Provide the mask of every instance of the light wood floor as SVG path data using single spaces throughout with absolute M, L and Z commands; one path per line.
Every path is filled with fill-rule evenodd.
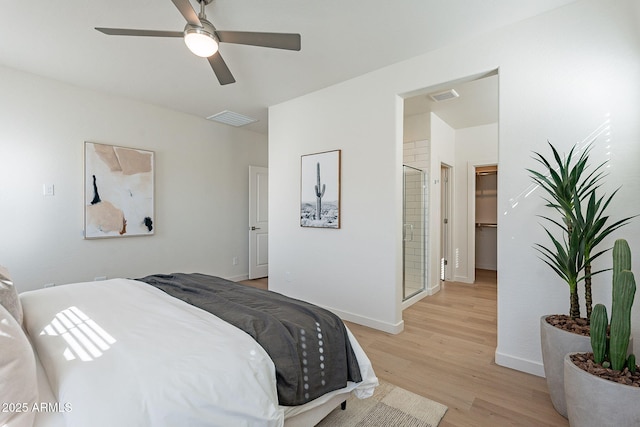
M 445 283 L 438 294 L 423 299 L 405 310 L 403 316 L 405 323 L 404 331 L 396 336 L 349 322 L 346 322 L 368 355 L 379 378 L 444 404 L 449 408 L 439 427 L 528 426 L 568 426 L 568 421 L 556 413 L 551 404 L 544 379 L 499 366 L 494 363 L 497 313 L 495 271 L 477 270 L 475 285 L 451 282 Z M 245 283 L 264 288 L 268 286 L 267 278 Z

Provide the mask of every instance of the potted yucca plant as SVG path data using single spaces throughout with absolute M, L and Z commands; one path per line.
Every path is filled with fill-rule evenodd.
M 611 318 L 609 323 L 606 307 L 598 303 L 594 308 L 591 319 L 590 339 L 593 353 L 571 353 L 566 355 L 564 359 L 565 392 L 569 421 L 572 427 L 629 426 L 640 426 L 640 376 L 634 355 L 629 353 L 631 325 L 631 312 L 636 290 L 635 278 L 631 270 L 631 253 L 628 243 L 622 238 L 615 242 L 613 250 L 613 276 Z
M 591 309 L 591 290 L 592 276 L 605 270 L 592 272 L 591 262 L 608 250 L 596 251 L 596 246 L 615 230 L 627 223 L 630 217 L 609 224 L 605 212 L 617 190 L 607 198 L 596 195 L 604 179 L 604 161 L 591 171 L 588 164 L 590 148 L 585 149 L 575 161 L 575 145 L 563 159 L 554 146 L 549 143 L 554 158 L 551 162 L 538 152 L 534 157 L 544 168 L 541 172 L 528 169 L 532 178 L 546 193 L 545 204 L 559 214 L 560 219 L 542 216 L 553 228 L 543 227 L 552 244 L 548 246 L 537 243 L 536 247 L 542 260 L 569 286 L 569 314 L 543 315 L 540 319 L 541 342 L 545 375 L 551 399 L 555 409 L 562 415 L 567 417 L 564 388 L 563 360 L 566 353 L 591 350 L 588 334 Z M 580 282 L 584 282 L 585 292 L 586 317 L 581 319 L 578 289 Z

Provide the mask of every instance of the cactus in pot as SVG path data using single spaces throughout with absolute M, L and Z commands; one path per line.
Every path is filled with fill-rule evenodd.
M 591 337 L 594 364 L 590 361 L 591 353 L 567 353 L 564 359 L 564 374 L 565 394 L 569 424 L 573 427 L 640 426 L 640 388 L 638 384 L 635 355 L 631 354 L 627 357 L 628 348 L 630 344 L 630 315 L 636 288 L 635 280 L 631 269 L 631 254 L 626 240 L 620 239 L 615 242 L 613 250 L 613 296 L 608 338 L 606 331 L 608 321 L 605 307 L 598 303 L 592 312 L 591 325 Z
M 631 310 L 636 290 L 636 285 L 633 273 L 631 271 L 631 255 L 629 246 L 626 240 L 620 239 L 615 242 L 613 250 L 613 288 L 610 331 L 608 342 L 606 331 L 608 322 L 606 308 L 601 304 L 597 304 L 594 308 L 591 321 L 591 342 L 594 354 L 595 363 L 603 364 L 609 361 L 612 369 L 620 371 L 627 365 L 630 370 L 635 370 L 635 355 L 627 357 L 631 328 Z M 607 347 L 609 351 L 607 359 Z
M 549 143 L 553 155 L 548 158 L 535 151 L 534 158 L 540 165 L 540 171 L 527 169 L 534 182 L 544 193 L 545 206 L 552 209 L 553 215 L 539 215 L 544 221 L 542 225 L 550 244 L 535 244 L 534 248 L 538 251 L 540 259 L 544 262 L 568 285 L 569 310 L 567 314 L 548 315 L 541 318 L 541 343 L 546 381 L 554 408 L 563 416 L 567 416 L 564 383 L 564 356 L 570 352 L 587 352 L 591 350 L 590 337 L 573 333 L 577 330 L 569 326 L 588 326 L 592 311 L 591 288 L 593 276 L 607 270 L 591 268 L 593 261 L 611 249 L 600 249 L 603 240 L 616 230 L 627 224 L 632 217 L 615 220 L 607 214 L 607 209 L 612 202 L 617 190 L 608 196 L 599 195 L 606 176 L 606 161 L 591 167 L 589 161 L 593 140 L 582 149 L 574 146 L 567 155 L 561 155 L 555 147 Z M 581 317 L 579 295 L 580 282 L 584 283 L 586 318 Z M 608 342 L 605 331 L 605 337 L 600 351 L 608 355 Z M 603 328 L 606 332 L 608 318 Z

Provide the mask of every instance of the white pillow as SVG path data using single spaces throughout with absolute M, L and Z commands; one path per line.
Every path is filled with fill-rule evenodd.
M 27 337 L 15 318 L 0 304 L 0 401 L 4 405 L 0 413 L 0 426 L 23 427 L 32 427 L 37 413 L 32 411 L 34 405 L 38 400 L 38 390 L 36 374 L 36 364 L 34 352 Z
M 23 312 L 17 292 L 6 267 L 0 265 L 0 305 L 4 306 L 12 315 L 21 326 L 23 322 Z

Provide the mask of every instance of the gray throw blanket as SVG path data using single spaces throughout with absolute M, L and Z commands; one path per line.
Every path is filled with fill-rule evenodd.
M 317 306 L 276 293 L 238 284 L 221 278 L 200 274 L 175 273 L 168 275 L 153 275 L 138 279 L 162 290 L 168 294 L 213 314 L 249 334 L 264 348 L 275 364 L 278 396 L 280 405 L 288 406 L 301 405 L 331 391 L 346 387 L 348 380 L 355 382 L 362 381 L 360 370 L 343 322 L 334 314 Z

